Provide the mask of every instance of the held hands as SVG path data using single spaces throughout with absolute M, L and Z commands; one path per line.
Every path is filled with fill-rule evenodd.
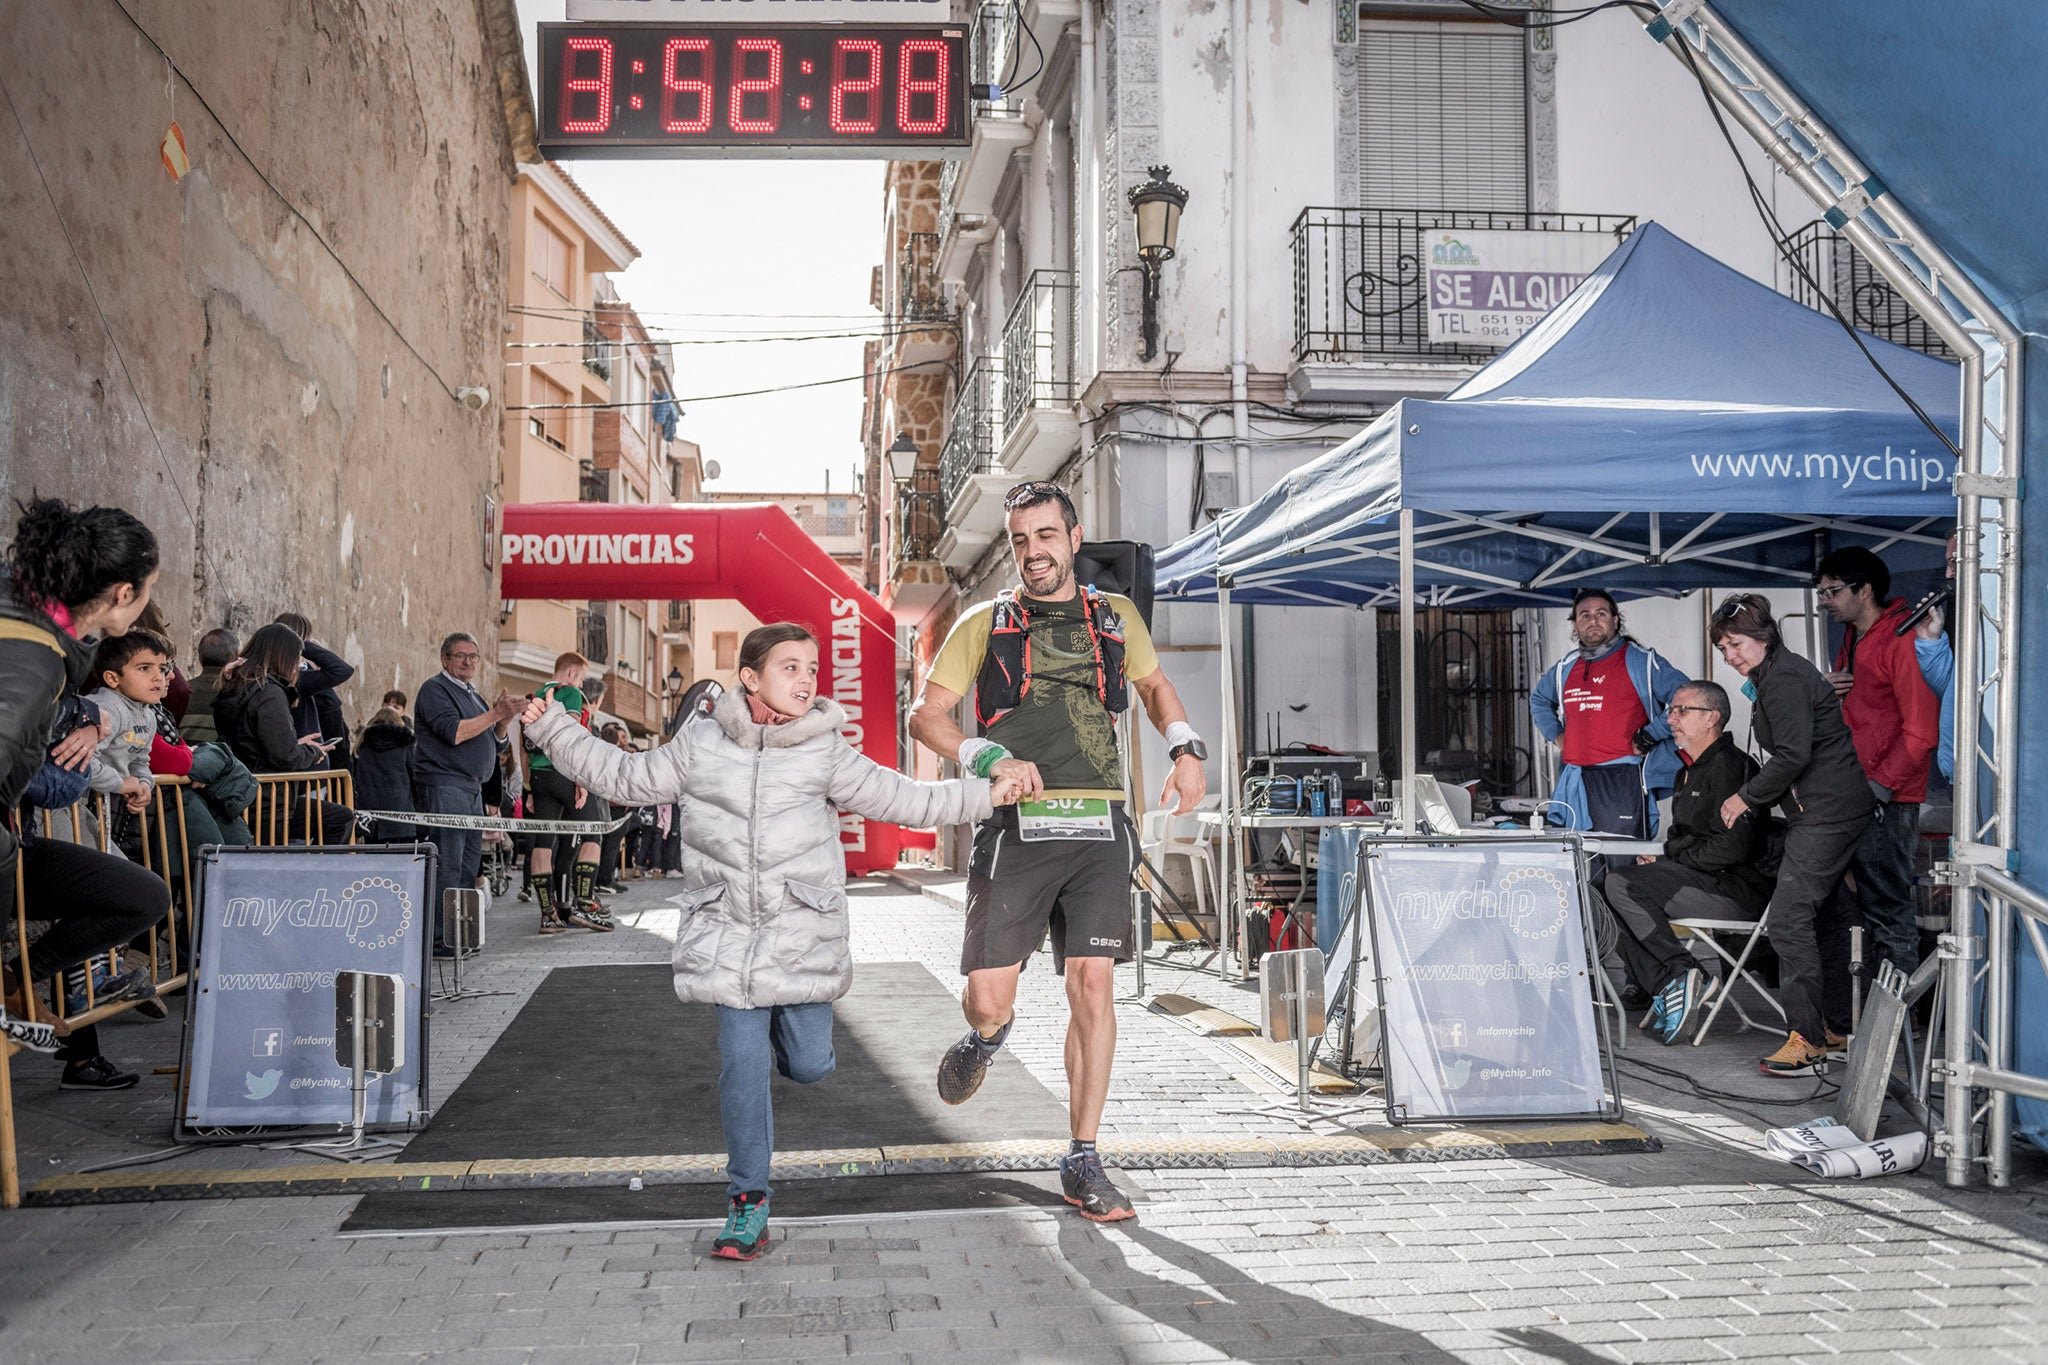
M 1174 761 L 1160 798 L 1162 807 L 1172 803 L 1174 815 L 1184 815 L 1195 809 L 1206 793 L 1206 778 L 1202 763 L 1190 753 Z
M 1014 778 L 995 777 L 991 779 L 989 793 L 992 806 L 998 807 L 1013 805 L 1019 800 L 1023 790 L 1022 782 Z
M 1720 814 L 1725 826 L 1732 829 L 1737 821 L 1749 814 L 1750 808 L 1738 793 L 1729 797 L 1720 808 Z
M 131 812 L 139 814 L 146 810 L 149 801 L 152 784 L 135 777 L 128 777 L 122 781 L 121 794 L 127 809 Z
M 1025 799 L 1035 799 L 1041 796 L 1046 788 L 1036 764 L 1013 758 L 1005 758 L 997 762 L 990 771 L 989 776 L 992 782 L 991 799 L 996 804 L 1006 804 Z M 1006 802 L 996 796 L 996 791 L 1004 784 L 1014 784 L 1015 792 Z

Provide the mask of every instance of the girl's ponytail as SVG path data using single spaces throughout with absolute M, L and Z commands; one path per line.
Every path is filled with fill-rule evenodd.
M 21 508 L 10 556 L 15 589 L 32 604 L 78 607 L 91 603 L 119 583 L 142 584 L 159 567 L 158 541 L 145 524 L 123 509 L 96 506 L 77 511 L 59 499 L 32 496 Z

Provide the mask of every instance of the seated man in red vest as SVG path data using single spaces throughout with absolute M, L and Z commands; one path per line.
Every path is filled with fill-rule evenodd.
M 1056 483 L 1032 482 L 1012 488 L 1004 503 L 1011 549 L 1024 586 L 963 612 L 935 659 L 907 723 L 914 738 L 977 775 L 1019 779 L 1025 798 L 981 824 L 974 839 L 961 970 L 968 979 L 962 1008 L 972 1028 L 940 1061 L 940 1098 L 957 1105 L 972 1096 L 1012 1028 L 1018 976 L 1029 956 L 1052 934 L 1055 970 L 1065 976 L 1070 1012 L 1066 1043 L 1072 1145 L 1061 1167 L 1064 1195 L 1094 1222 L 1133 1217 L 1131 1201 L 1105 1176 L 1094 1145 L 1109 1086 L 1115 1043 L 1113 968 L 1131 957 L 1130 879 L 1137 860 L 1137 832 L 1127 812 L 1115 725 L 1132 689 L 1168 743 L 1173 765 L 1161 798 L 1183 814 L 1204 795 L 1206 753 L 1131 601 L 1075 582 L 1074 565 L 1083 537 L 1072 501 Z M 979 737 L 969 738 L 950 713 L 970 693 Z

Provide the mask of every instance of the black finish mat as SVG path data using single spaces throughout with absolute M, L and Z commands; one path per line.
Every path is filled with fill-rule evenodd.
M 490 1050 L 405 1149 L 404 1162 L 524 1158 L 683 1155 L 724 1152 L 717 1089 L 719 1065 L 715 1008 L 676 1000 L 667 964 L 566 967 L 552 970 Z M 835 1004 L 836 1072 L 813 1086 L 800 1086 L 777 1076 L 773 1086 L 777 1152 L 1067 1136 L 1065 1107 L 1012 1057 L 1001 1054 L 972 1102 L 952 1108 L 936 1097 L 937 1059 L 966 1029 L 956 1000 L 923 966 L 912 963 L 859 964 L 850 994 Z
M 618 1188 L 543 1188 L 482 1192 L 379 1193 L 365 1196 L 342 1225 L 340 1232 L 418 1232 L 630 1222 L 705 1222 L 724 1218 L 724 1186 L 701 1185 L 651 1185 L 639 1192 Z M 1064 1210 L 1056 1172 L 1004 1172 L 921 1176 L 841 1177 L 777 1182 L 771 1210 L 775 1219 L 876 1217 L 935 1210 L 956 1211 L 1038 1207 Z M 1135 1196 L 1138 1192 L 1121 1173 L 1119 1182 Z

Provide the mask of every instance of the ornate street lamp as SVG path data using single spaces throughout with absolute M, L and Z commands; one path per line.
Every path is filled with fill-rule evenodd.
M 1135 218 L 1139 254 L 1143 276 L 1142 349 L 1140 359 L 1149 362 L 1157 353 L 1158 328 L 1157 313 L 1160 267 L 1175 255 L 1179 220 L 1189 192 L 1169 181 L 1170 166 L 1149 166 L 1150 180 L 1133 188 L 1127 197 Z

